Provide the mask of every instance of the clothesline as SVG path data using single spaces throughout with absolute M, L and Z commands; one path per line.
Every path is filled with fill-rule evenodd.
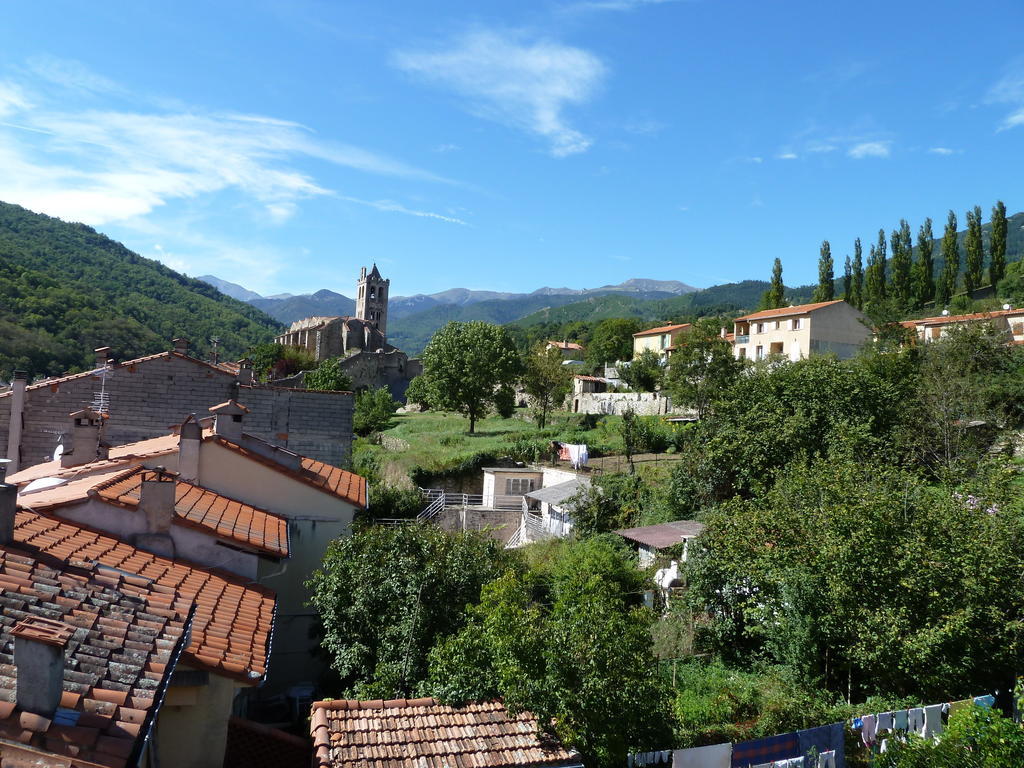
M 872 751 L 885 752 L 891 739 L 904 739 L 911 733 L 923 738 L 935 738 L 944 731 L 943 716 L 974 705 L 990 708 L 995 704 L 995 696 L 988 694 L 958 701 L 865 715 L 843 722 L 737 743 L 728 743 L 676 750 L 662 750 L 629 754 L 627 768 L 645 768 L 650 765 L 677 768 L 845 768 L 845 728 L 848 724 L 855 731 L 860 731 L 862 744 Z

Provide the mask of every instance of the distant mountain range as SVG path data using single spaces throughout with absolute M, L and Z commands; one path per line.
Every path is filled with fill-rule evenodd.
M 694 292 L 697 288 L 678 281 L 634 278 L 619 284 L 590 289 L 578 289 L 543 287 L 529 293 L 517 293 L 455 288 L 432 294 L 418 294 L 411 296 L 393 296 L 389 303 L 389 320 L 395 320 L 439 306 L 464 306 L 492 301 L 509 302 L 532 301 L 542 297 L 554 304 L 569 303 L 562 298 L 575 301 L 583 297 L 614 293 L 649 299 L 673 296 Z M 310 294 L 295 295 L 285 293 L 265 297 L 238 284 L 224 280 L 212 275 L 204 275 L 197 278 L 212 285 L 226 295 L 252 304 L 281 322 L 286 324 L 311 316 L 352 315 L 356 309 L 354 299 L 328 289 L 322 289 Z

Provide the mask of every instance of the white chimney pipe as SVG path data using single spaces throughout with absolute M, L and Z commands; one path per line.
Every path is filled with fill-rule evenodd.
M 200 456 L 202 436 L 202 429 L 192 413 L 181 426 L 179 435 L 178 468 L 179 475 L 181 479 L 194 484 L 198 484 L 200 477 Z

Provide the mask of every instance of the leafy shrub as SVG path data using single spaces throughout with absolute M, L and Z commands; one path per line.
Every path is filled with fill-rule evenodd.
M 359 393 L 356 397 L 355 409 L 353 419 L 353 430 L 357 435 L 364 436 L 385 429 L 400 404 L 394 400 L 386 386 L 379 389 Z

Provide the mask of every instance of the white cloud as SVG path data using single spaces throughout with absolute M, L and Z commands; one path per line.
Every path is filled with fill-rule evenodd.
M 793 160 L 798 159 L 798 155 L 793 152 L 782 152 L 776 156 L 777 159 L 786 160 Z
M 192 110 L 146 112 L 68 108 L 66 98 L 51 106 L 44 87 L 31 94 L 24 86 L 1 83 L 0 92 L 0 168 L 0 198 L 63 218 L 98 225 L 142 217 L 171 202 L 191 200 L 225 191 L 240 193 L 244 200 L 255 203 L 260 216 L 271 223 L 281 223 L 293 217 L 301 200 L 334 194 L 296 164 L 310 158 L 372 174 L 436 181 L 443 179 L 389 157 L 357 147 L 323 140 L 301 124 L 257 115 L 204 113 Z M 32 70 L 45 69 L 47 83 L 62 77 L 70 84 L 90 92 L 105 87 L 103 78 L 48 62 Z
M 954 154 L 955 150 L 945 147 L 932 147 L 927 150 L 929 153 L 944 156 L 948 156 Z
M 1002 78 L 995 83 L 989 90 L 986 97 L 986 103 L 1011 104 L 1013 109 L 1000 123 L 997 130 L 1002 131 L 1024 125 L 1024 58 L 1018 58 L 1009 64 Z
M 753 164 L 763 164 L 763 158 L 759 156 L 751 156 L 749 157 L 742 158 L 743 161 Z
M 549 141 L 551 154 L 560 157 L 587 151 L 592 140 L 570 125 L 562 113 L 568 105 L 585 103 L 595 94 L 605 76 L 606 68 L 599 58 L 587 51 L 552 41 L 523 42 L 521 35 L 476 30 L 457 39 L 450 47 L 432 52 L 397 52 L 392 60 L 398 68 L 449 88 L 469 99 L 468 108 L 477 115 L 542 136 Z
M 855 144 L 849 148 L 847 152 L 848 156 L 854 159 L 873 158 L 885 158 L 890 156 L 891 152 L 891 142 L 887 141 L 868 141 Z
M 443 143 L 434 147 L 433 151 L 442 154 L 451 152 L 456 151 L 460 149 L 459 145 L 452 143 Z
M 95 93 L 114 93 L 124 91 L 121 87 L 111 80 L 93 72 L 78 61 L 58 58 L 48 55 L 41 55 L 30 58 L 27 63 L 30 72 L 42 79 L 54 84 L 73 90 Z
M 370 201 L 348 196 L 340 196 L 339 199 L 349 202 L 369 207 L 386 212 L 396 212 L 416 217 L 432 219 L 464 226 L 470 226 L 467 222 L 461 219 L 432 212 L 412 209 L 394 201 L 386 200 Z
M 31 105 L 26 95 L 20 86 L 10 81 L 0 81 L 0 119 L 24 110 L 29 108 Z

